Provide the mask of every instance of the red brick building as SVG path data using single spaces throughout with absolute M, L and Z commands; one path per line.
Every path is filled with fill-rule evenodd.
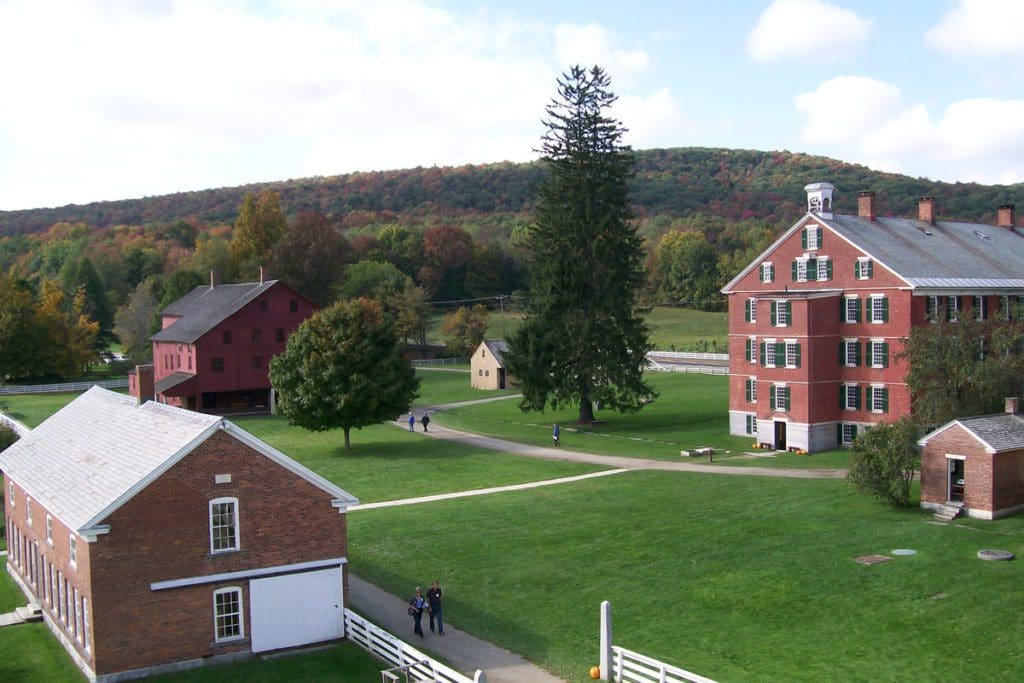
M 130 397 L 93 387 L 0 454 L 9 546 L 8 571 L 30 599 L 41 607 L 45 622 L 90 680 L 135 678 L 164 670 L 342 637 L 346 579 L 346 511 L 357 499 L 225 419 L 151 402 L 139 405 Z
M 138 366 L 129 376 L 129 393 L 136 398 L 150 399 L 188 409 L 219 414 L 266 411 L 272 408 L 272 390 L 268 375 L 270 358 L 284 351 L 287 338 L 296 327 L 316 310 L 314 306 L 277 279 L 254 283 L 200 286 L 161 311 L 162 330 L 153 336 L 153 366 Z
M 921 507 L 933 509 L 960 508 L 973 518 L 994 519 L 1024 510 L 1024 418 L 1019 414 L 1018 398 L 1008 398 L 1004 414 L 957 419 L 931 432 L 918 442 L 921 447 Z
M 1000 206 L 996 226 L 936 220 L 933 200 L 921 199 L 918 219 L 877 217 L 873 192 L 859 194 L 857 216 L 832 213 L 832 184 L 808 184 L 808 212 L 722 289 L 729 301 L 730 434 L 750 436 L 753 441 L 774 448 L 819 451 L 850 443 L 861 428 L 908 414 L 911 407 L 904 362 L 897 358 L 912 327 L 944 316 L 951 322 L 968 315 L 986 318 L 1009 315 L 1024 292 L 1024 232 L 1015 227 L 1014 206 Z

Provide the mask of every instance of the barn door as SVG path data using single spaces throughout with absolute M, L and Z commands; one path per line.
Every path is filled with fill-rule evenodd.
M 250 607 L 252 651 L 259 652 L 297 646 L 341 638 L 343 634 L 343 613 L 342 572 L 340 567 L 251 580 L 250 585 Z

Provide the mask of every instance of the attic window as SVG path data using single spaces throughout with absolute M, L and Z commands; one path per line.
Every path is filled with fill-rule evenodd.
M 974 230 L 974 234 L 982 238 L 983 239 L 990 239 L 990 237 L 986 234 L 979 230 Z

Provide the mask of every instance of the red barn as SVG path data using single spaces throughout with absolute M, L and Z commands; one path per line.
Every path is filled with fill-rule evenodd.
M 28 597 L 40 607 L 46 624 L 90 680 L 123 680 L 202 663 L 342 637 L 346 578 L 346 509 L 357 499 L 230 422 L 218 417 L 151 402 L 140 405 L 130 397 L 93 387 L 0 454 L 9 545 L 8 571 Z
M 316 310 L 314 305 L 276 279 L 254 283 L 200 286 L 161 311 L 162 330 L 153 336 L 153 366 L 140 366 L 129 374 L 129 393 L 137 398 L 149 399 L 189 409 L 220 414 L 267 411 L 272 408 L 273 398 L 268 374 L 270 358 L 284 350 L 287 338 L 296 327 Z
M 722 289 L 729 301 L 730 434 L 750 436 L 756 443 L 779 449 L 819 451 L 850 443 L 860 429 L 879 422 L 894 420 L 910 412 L 911 399 L 905 380 L 907 368 L 899 356 L 912 327 L 944 316 L 952 322 L 965 315 L 984 319 L 1009 315 L 1024 293 L 1024 234 L 1015 225 L 1013 205 L 999 208 L 997 226 L 936 220 L 933 200 L 921 199 L 918 219 L 877 217 L 873 192 L 860 193 L 857 216 L 833 213 L 831 183 L 808 184 L 808 212 Z

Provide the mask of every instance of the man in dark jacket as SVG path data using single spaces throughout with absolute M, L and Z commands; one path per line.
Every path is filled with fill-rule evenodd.
M 437 625 L 437 631 L 439 635 L 444 635 L 444 631 L 442 609 L 442 592 L 437 581 L 431 583 L 431 587 L 427 592 L 427 598 L 429 609 L 429 621 L 431 633 L 435 631 L 435 618 Z

